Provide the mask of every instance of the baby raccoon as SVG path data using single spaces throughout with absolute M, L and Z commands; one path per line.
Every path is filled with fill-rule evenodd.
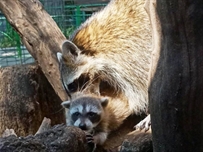
M 85 96 L 74 100 L 75 101 L 66 101 L 61 104 L 66 108 L 66 122 L 68 126 L 74 126 L 78 127 L 88 133 L 93 135 L 93 142 L 96 144 L 102 145 L 105 141 L 108 135 L 109 129 L 108 116 L 108 112 L 106 109 L 108 103 L 108 99 L 106 98 L 101 98 Z

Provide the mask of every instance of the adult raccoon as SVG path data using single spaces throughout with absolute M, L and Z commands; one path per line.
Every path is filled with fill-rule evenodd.
M 99 98 L 108 97 L 108 106 L 111 107 L 109 114 L 114 119 L 110 119 L 108 123 L 113 124 L 111 131 L 119 127 L 128 116 L 134 113 L 139 114 L 148 110 L 148 92 L 149 70 L 151 58 L 151 30 L 149 18 L 144 8 L 145 0 L 112 0 L 104 9 L 94 14 L 84 23 L 79 27 L 71 37 L 70 40 L 66 40 L 62 45 L 62 53 L 57 54 L 60 65 L 61 78 L 64 86 L 72 101 L 73 102 L 80 97 L 86 96 Z

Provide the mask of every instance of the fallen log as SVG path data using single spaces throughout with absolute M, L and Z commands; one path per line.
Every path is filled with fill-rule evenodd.
M 40 127 L 35 135 L 31 135 L 24 137 L 18 137 L 13 129 L 6 129 L 3 134 L 3 138 L 0 138 L 0 152 L 12 152 L 16 150 L 19 151 L 31 151 L 40 152 L 45 151 L 50 152 L 59 152 L 57 151 L 64 152 L 68 151 L 79 152 L 92 152 L 94 148 L 94 144 L 88 144 L 86 138 L 86 134 L 80 129 L 76 127 L 68 127 L 62 124 L 51 127 L 51 119 L 44 118 Z M 121 130 L 116 131 L 121 137 L 117 136 L 117 140 L 120 140 L 120 144 L 115 144 L 115 134 L 113 141 L 107 140 L 109 145 L 105 147 L 106 146 L 96 146 L 96 150 L 93 152 L 124 152 L 128 151 L 137 152 L 152 152 L 152 142 L 151 131 L 146 132 L 142 132 L 138 130 L 128 133 L 125 137 L 121 136 L 122 132 Z M 125 129 L 127 128 L 122 127 L 120 129 Z
M 66 151 L 75 152 L 84 152 L 88 151 L 88 147 L 86 142 L 85 133 L 81 130 L 79 128 L 73 127 L 68 127 L 64 125 L 57 125 L 49 129 L 36 135 L 30 135 L 26 137 L 17 137 L 13 135 L 7 137 L 1 138 L 0 139 L 0 151 L 3 152 L 25 151 L 40 152 L 68 152 Z

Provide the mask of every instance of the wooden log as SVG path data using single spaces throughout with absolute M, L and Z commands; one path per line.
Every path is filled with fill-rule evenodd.
M 4 138 L 0 138 L 0 151 L 3 152 L 26 151 L 45 152 L 68 152 L 88 152 L 89 148 L 86 141 L 85 134 L 83 131 L 78 128 L 74 127 L 67 127 L 64 125 L 57 125 L 45 131 L 34 136 L 32 135 L 26 137 L 22 137 L 10 136 Z
M 152 137 L 151 130 L 150 130 L 147 132 L 136 130 L 137 131 L 134 131 L 128 134 L 125 138 L 126 138 L 123 142 L 121 146 L 121 148 L 119 152 L 153 152 L 152 139 Z
M 0 151 L 4 151 L 9 152 L 15 149 L 19 151 L 31 151 L 35 150 L 36 152 L 47 151 L 70 151 L 81 152 L 79 151 L 87 152 L 91 152 L 94 148 L 94 144 L 88 144 L 85 138 L 85 133 L 78 128 L 74 127 L 67 127 L 64 125 L 57 125 L 51 128 L 50 124 L 51 120 L 46 118 L 44 118 L 35 136 L 31 135 L 24 137 L 17 137 L 13 129 L 6 129 L 3 136 L 1 136 L 5 138 L 0 138 Z M 121 135 L 128 130 L 126 124 L 123 124 L 123 127 L 113 133 L 110 137 L 114 136 L 114 138 L 107 141 L 108 147 L 107 145 L 101 146 L 97 145 L 94 152 L 124 152 L 128 151 L 139 152 L 152 152 L 152 146 L 151 131 L 146 132 L 138 130 L 130 132 L 124 137 Z M 129 122 L 132 119 L 128 119 Z M 64 140 L 67 141 L 64 144 Z M 72 143 L 74 140 L 74 144 Z

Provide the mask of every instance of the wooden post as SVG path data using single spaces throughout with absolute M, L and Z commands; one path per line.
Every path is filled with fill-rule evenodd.
M 154 152 L 198 152 L 203 151 L 203 75 L 203 4 L 202 0 L 157 0 L 157 13 L 160 20 L 161 32 L 160 37 L 161 45 L 157 47 L 156 53 L 160 52 L 160 56 L 157 65 L 156 71 L 152 80 L 151 85 L 149 90 L 150 94 L 150 108 L 152 123 L 152 128 Z

